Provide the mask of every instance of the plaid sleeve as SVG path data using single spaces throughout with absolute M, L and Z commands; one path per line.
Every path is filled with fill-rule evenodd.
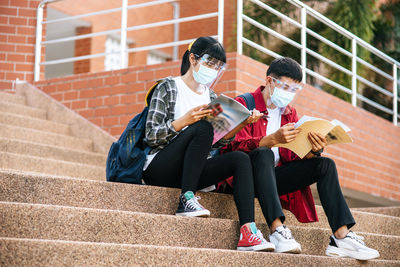
M 146 141 L 148 145 L 152 147 L 156 147 L 168 143 L 172 138 L 178 134 L 172 125 L 173 117 L 170 112 L 171 106 L 171 98 L 168 93 L 167 90 L 168 83 L 164 82 L 159 84 L 155 89 L 150 102 L 149 109 L 146 122 Z

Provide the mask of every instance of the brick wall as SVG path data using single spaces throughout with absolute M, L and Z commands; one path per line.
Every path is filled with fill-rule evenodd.
M 33 81 L 34 59 L 35 32 L 36 26 L 36 9 L 40 1 L 38 0 L 1 0 L 0 3 L 0 89 L 11 89 L 13 81 L 18 78 L 29 82 Z
M 329 120 L 338 119 L 351 127 L 354 143 L 328 147 L 325 154 L 333 158 L 337 164 L 342 186 L 391 199 L 400 200 L 400 129 L 394 126 L 389 122 L 359 108 L 354 108 L 350 104 L 313 87 L 307 85 L 297 97 L 294 104 L 300 115 L 308 115 L 321 117 Z M 38 82 L 36 86 L 66 106 L 72 109 L 113 135 L 118 136 L 123 130 L 130 119 L 143 108 L 146 91 L 158 79 L 171 75 L 179 75 L 180 62 L 170 62 L 165 64 L 136 67 L 116 71 L 77 75 Z M 264 82 L 265 73 L 267 66 L 246 57 L 233 53 L 228 53 L 228 60 L 229 67 L 216 88 L 217 92 L 232 96 L 252 90 Z

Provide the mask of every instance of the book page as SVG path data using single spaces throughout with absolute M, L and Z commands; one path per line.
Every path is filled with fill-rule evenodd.
M 214 129 L 214 135 L 213 144 L 215 143 L 235 128 L 241 123 L 249 117 L 251 113 L 247 108 L 235 100 L 229 97 L 224 95 L 220 95 L 214 100 L 210 103 L 208 108 L 213 109 L 213 114 L 206 118 L 212 125 Z
M 342 143 L 349 143 L 353 142 L 352 138 L 350 137 L 342 126 L 338 125 L 337 125 L 327 134 L 326 138 L 328 145 Z

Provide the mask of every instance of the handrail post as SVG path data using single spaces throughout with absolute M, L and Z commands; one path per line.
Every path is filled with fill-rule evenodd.
M 180 16 L 180 6 L 178 2 L 174 2 L 172 3 L 173 7 L 173 17 L 174 19 L 178 19 Z M 180 41 L 179 40 L 179 22 L 175 23 L 174 24 L 174 42 Z M 175 45 L 173 48 L 173 60 L 175 61 L 179 59 L 179 54 L 178 56 L 179 50 L 179 46 Z
M 354 37 L 352 40 L 352 94 L 351 101 L 353 106 L 356 107 L 357 105 L 357 41 Z
M 394 62 L 393 67 L 393 123 L 396 127 L 398 124 L 398 110 L 397 112 L 398 106 L 398 87 L 397 70 L 397 66 Z
M 121 69 L 127 67 L 126 57 L 126 53 L 127 47 L 126 48 L 127 38 L 127 14 L 128 0 L 122 0 L 121 19 L 121 26 L 120 45 L 120 67 Z
M 43 12 L 43 11 L 45 3 L 41 2 L 38 7 L 37 10 L 37 14 L 36 33 L 35 54 L 34 75 L 34 82 L 39 81 L 40 77 L 40 71 L 41 51 L 42 32 Z
M 307 28 L 306 22 L 307 24 L 307 11 L 305 7 L 302 7 L 301 10 L 301 27 L 302 25 L 301 32 L 301 47 L 302 45 L 301 52 L 301 56 L 302 76 L 302 82 L 305 83 L 306 83 L 306 70 L 307 64 L 306 60 L 307 56 L 307 42 L 306 38 Z
M 243 0 L 237 0 L 237 52 L 238 54 L 242 54 L 243 52 L 243 46 L 242 42 L 243 32 L 243 21 L 242 17 L 243 11 Z
M 223 44 L 224 26 L 224 0 L 218 0 L 218 39 L 219 43 Z

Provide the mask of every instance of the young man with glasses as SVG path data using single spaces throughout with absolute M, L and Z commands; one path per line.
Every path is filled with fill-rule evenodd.
M 338 179 L 337 169 L 333 160 L 329 158 L 320 156 L 327 143 L 325 137 L 318 133 L 310 133 L 308 137 L 312 147 L 310 153 L 301 159 L 288 149 L 272 147 L 279 143 L 287 143 L 293 141 L 300 131 L 293 126 L 298 120 L 296 109 L 289 105 L 301 88 L 302 72 L 298 63 L 290 58 L 280 58 L 273 61 L 268 69 L 265 81 L 265 86 L 261 86 L 251 94 L 254 98 L 256 108 L 262 115 L 259 120 L 247 126 L 237 133 L 234 141 L 224 148 L 222 152 L 235 151 L 243 151 L 248 153 L 252 161 L 254 180 L 254 188 L 257 196 L 263 190 L 263 196 L 268 195 L 268 198 L 259 198 L 262 211 L 270 229 L 270 240 L 275 246 L 275 252 L 299 253 L 301 249 L 300 244 L 296 242 L 288 228 L 283 224 L 285 219 L 282 207 L 291 211 L 300 222 L 313 222 L 318 220 L 312 195 L 309 186 L 316 183 L 320 199 L 333 233 L 325 253 L 330 256 L 350 257 L 362 260 L 367 260 L 379 257 L 379 252 L 366 246 L 361 237 L 349 230 L 355 223 L 354 219 L 342 194 Z M 238 96 L 239 102 L 246 106 L 245 100 Z

